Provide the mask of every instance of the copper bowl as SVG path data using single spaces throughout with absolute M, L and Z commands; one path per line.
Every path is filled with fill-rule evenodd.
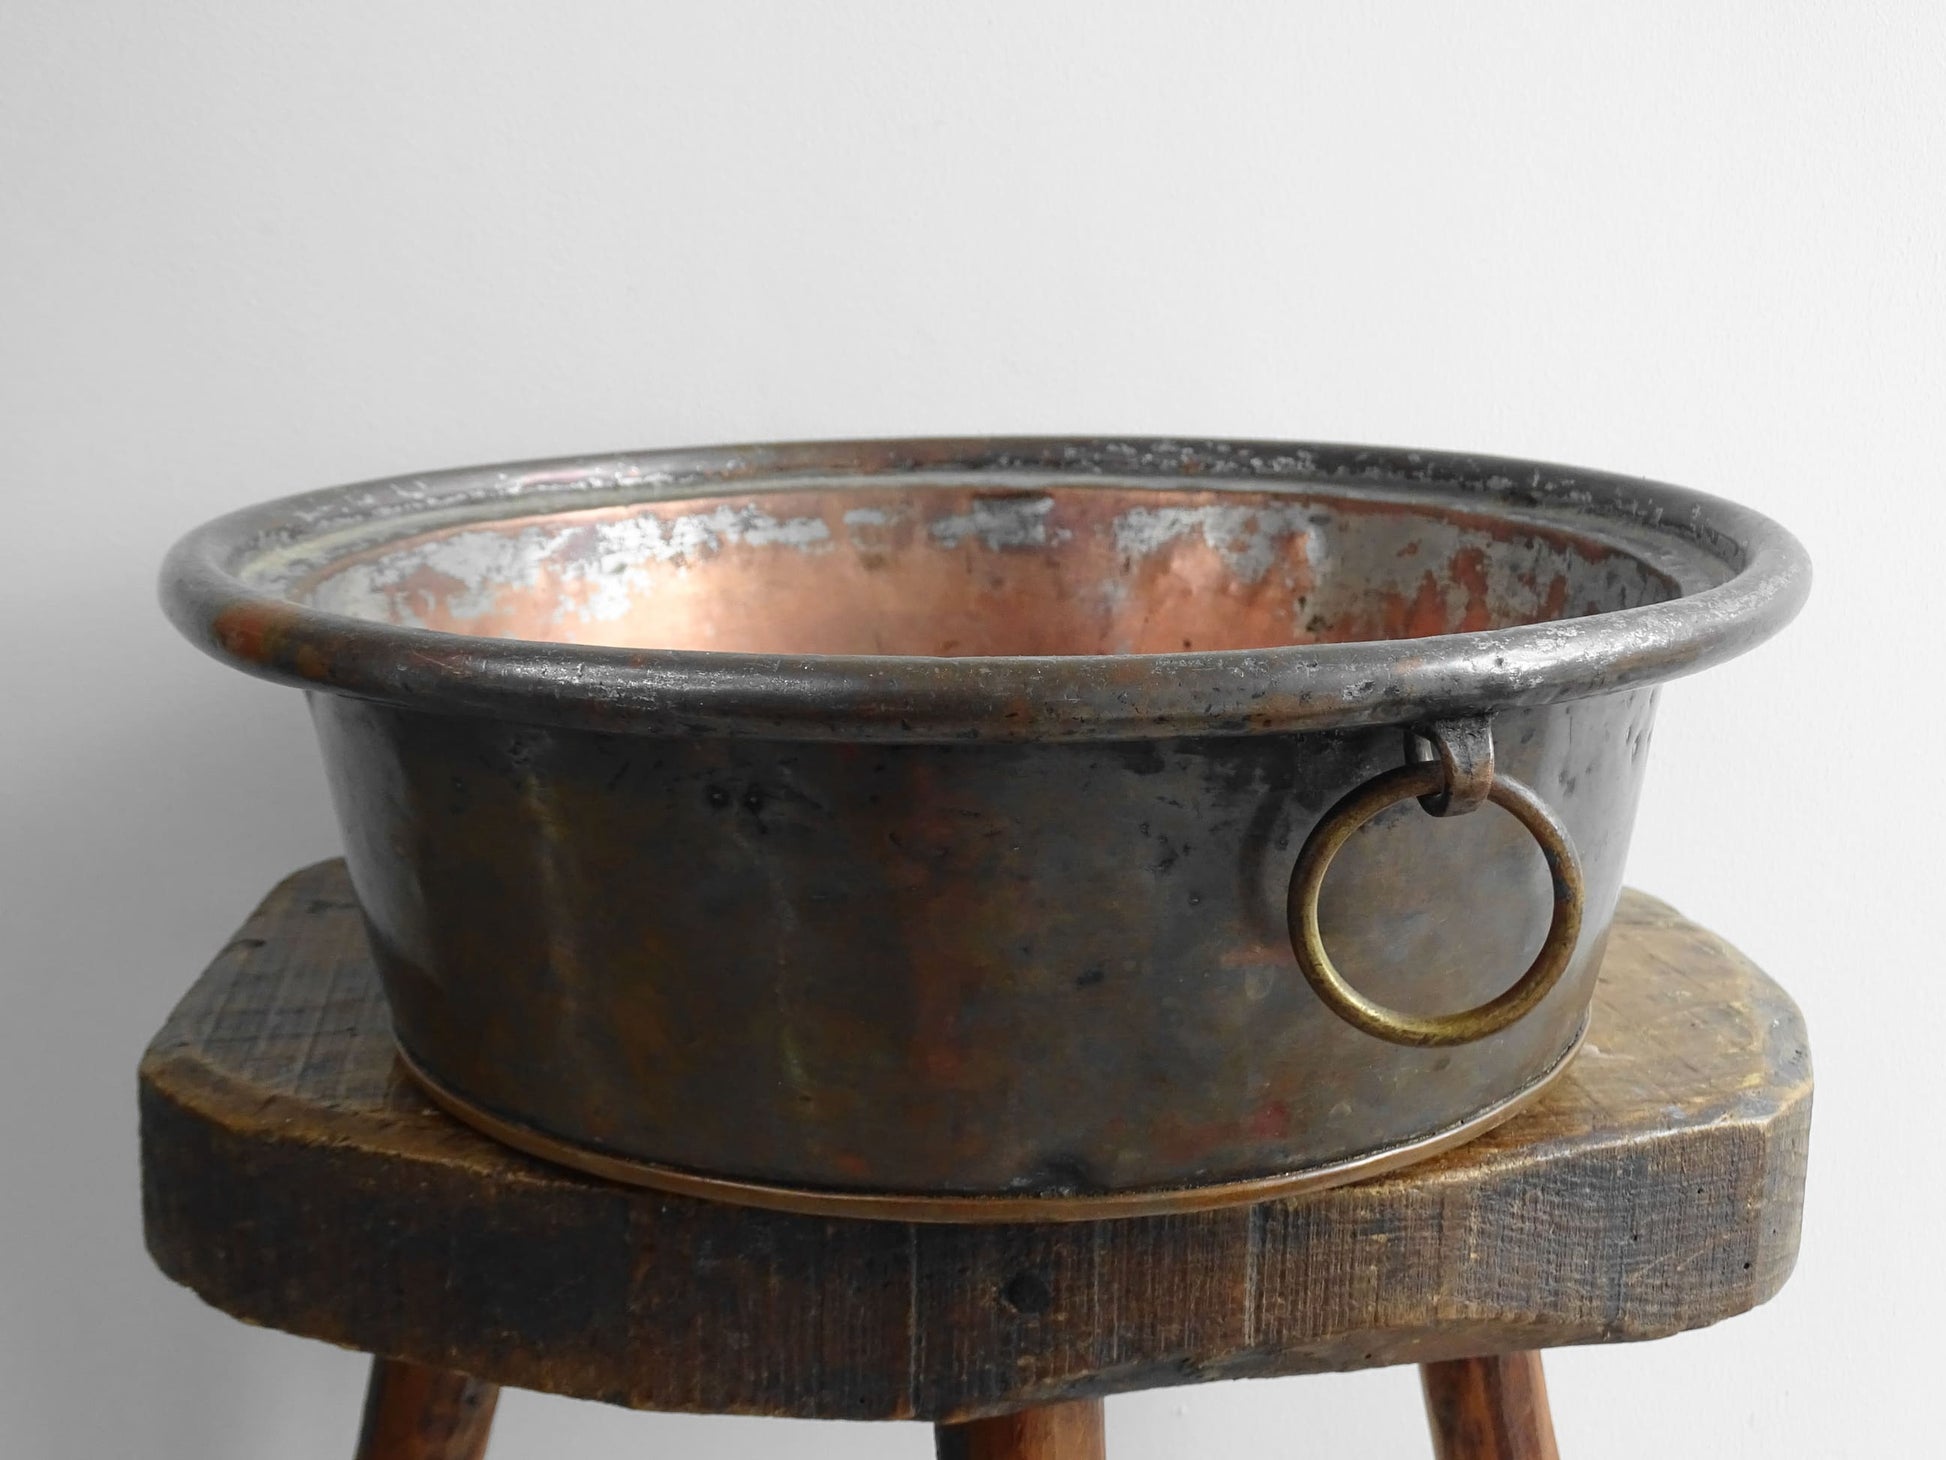
M 1035 439 L 829 443 L 656 452 L 438 473 L 307 494 L 221 518 L 179 543 L 164 569 L 164 602 L 186 634 L 231 664 L 309 690 L 353 875 L 408 1065 L 448 1109 L 522 1147 L 623 1180 L 780 1207 L 915 1219 L 1089 1218 L 1251 1199 L 1384 1169 L 1479 1132 L 1543 1088 L 1576 1047 L 1615 901 L 1659 682 L 1729 657 L 1779 628 L 1804 599 L 1809 565 L 1791 536 L 1756 513 L 1670 486 L 1526 462 L 1306 444 Z

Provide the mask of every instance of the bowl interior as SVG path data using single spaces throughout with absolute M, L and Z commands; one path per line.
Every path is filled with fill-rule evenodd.
M 825 484 L 479 520 L 396 538 L 325 563 L 289 589 L 295 600 L 364 620 L 488 637 L 653 649 L 697 649 L 761 654 L 1014 655 L 1143 654 L 1413 638 L 1566 619 L 1679 597 L 1678 583 L 1621 545 L 1549 524 L 1442 504 L 1315 492 L 1177 489 L 1085 484 L 1010 489 L 987 483 L 911 485 Z

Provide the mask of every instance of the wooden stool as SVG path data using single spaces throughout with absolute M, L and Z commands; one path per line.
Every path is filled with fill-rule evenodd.
M 501 1383 L 647 1409 L 934 1422 L 939 1455 L 974 1460 L 1082 1460 L 1103 1455 L 1102 1395 L 1205 1380 L 1419 1363 L 1438 1457 L 1537 1457 L 1555 1454 L 1538 1349 L 1651 1338 L 1715 1322 L 1767 1300 L 1789 1276 L 1797 1245 L 1812 1084 L 1802 1020 L 1786 994 L 1728 946 L 1642 894 L 1625 894 L 1607 956 L 1589 1041 L 1566 1077 L 1532 1109 L 1459 1150 L 1388 1176 L 1299 1198 L 1207 1213 L 1074 1224 L 942 1226 L 817 1219 L 655 1194 L 556 1169 L 490 1142 L 434 1110 L 396 1069 L 385 1010 L 341 863 L 306 868 L 276 889 L 186 997 L 149 1049 L 140 1071 L 145 1214 L 150 1252 L 166 1273 L 237 1317 L 376 1353 L 359 1453 L 366 1460 L 454 1460 L 481 1455 Z

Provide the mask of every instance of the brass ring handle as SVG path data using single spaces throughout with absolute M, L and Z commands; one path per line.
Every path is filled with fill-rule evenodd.
M 1446 773 L 1439 762 L 1413 762 L 1370 778 L 1331 807 L 1308 836 L 1290 876 L 1287 907 L 1290 936 L 1300 969 L 1325 1006 L 1352 1026 L 1392 1043 L 1414 1046 L 1449 1046 L 1472 1042 L 1507 1028 L 1534 1008 L 1565 972 L 1577 945 L 1584 899 L 1582 870 L 1566 831 L 1530 788 L 1509 776 L 1495 775 L 1486 798 L 1515 816 L 1535 840 L 1546 859 L 1552 887 L 1553 915 L 1542 947 L 1525 972 L 1501 994 L 1468 1010 L 1431 1017 L 1409 1014 L 1372 1001 L 1353 989 L 1335 967 L 1324 947 L 1318 923 L 1318 896 L 1331 862 L 1351 836 L 1384 809 L 1407 799 L 1437 795 L 1446 789 Z

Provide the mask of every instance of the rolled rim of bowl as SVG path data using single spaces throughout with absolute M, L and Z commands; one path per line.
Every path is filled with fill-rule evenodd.
M 623 733 L 883 741 L 1068 740 L 1259 734 L 1402 723 L 1580 698 L 1656 683 L 1724 661 L 1774 634 L 1798 612 L 1810 588 L 1810 561 L 1793 535 L 1763 515 L 1718 498 L 1663 483 L 1520 459 L 1350 445 L 1150 438 L 994 438 L 802 442 L 631 452 L 439 471 L 329 488 L 256 505 L 209 522 L 177 542 L 162 566 L 161 599 L 170 618 L 198 646 L 243 670 L 275 681 L 423 710 Z M 265 563 L 329 559 L 333 544 L 573 508 L 808 487 L 835 476 L 885 485 L 984 475 L 1032 476 L 1042 486 L 1121 485 L 1386 497 L 1521 519 L 1690 565 L 1676 598 L 1574 618 L 1452 634 L 1180 653 L 1007 656 L 796 655 L 618 647 L 472 636 L 356 618 L 317 609 L 266 584 Z

